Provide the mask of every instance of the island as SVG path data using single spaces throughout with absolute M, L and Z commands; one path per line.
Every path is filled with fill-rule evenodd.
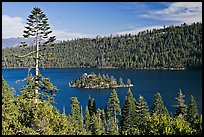
M 127 87 L 131 87 L 134 85 L 132 84 L 131 83 L 130 79 L 127 79 L 127 84 L 124 84 L 122 79 L 120 76 L 118 84 L 115 78 L 113 77 L 115 76 L 110 76 L 107 74 L 102 74 L 102 77 L 99 73 L 98 75 L 94 73 L 89 74 L 85 73 L 84 74 L 74 81 L 69 83 L 69 86 L 72 87 L 82 88 L 93 89 L 99 89 L 112 88 Z

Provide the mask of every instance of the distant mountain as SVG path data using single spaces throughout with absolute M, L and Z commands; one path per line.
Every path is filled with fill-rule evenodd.
M 28 39 L 21 37 L 16 37 L 18 38 L 14 38 L 2 39 L 2 48 L 13 47 L 17 46 L 23 41 L 29 44 L 32 44 L 33 42 L 33 38 L 28 38 Z
M 21 42 L 25 42 L 30 45 L 33 43 L 34 38 L 26 38 L 28 39 L 21 37 L 16 37 L 18 38 L 14 38 L 2 39 L 2 48 L 13 47 L 18 46 Z M 59 43 L 61 41 L 57 40 L 56 39 L 56 43 Z

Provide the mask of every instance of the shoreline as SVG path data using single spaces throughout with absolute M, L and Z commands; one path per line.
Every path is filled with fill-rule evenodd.
M 116 69 L 131 70 L 170 70 L 172 71 L 179 70 L 183 71 L 188 70 L 199 70 L 201 69 L 196 69 L 182 68 L 117 68 L 119 67 L 115 68 L 117 67 L 113 68 L 103 68 L 89 67 L 65 67 L 61 68 L 58 67 L 54 68 L 39 68 L 42 69 L 92 69 L 107 70 L 105 69 L 109 70 L 112 69 Z M 5 69 L 5 70 L 14 69 L 29 69 L 25 67 L 20 67 L 22 68 L 2 68 L 2 70 Z
M 113 69 L 117 70 L 115 69 L 128 70 L 153 70 L 157 71 L 155 70 L 167 71 L 165 70 L 172 71 L 182 71 L 197 70 L 201 70 L 202 72 L 202 68 L 198 67 L 200 68 L 188 68 L 184 67 L 178 68 L 163 68 L 165 67 L 157 68 L 126 68 L 112 67 L 113 68 L 109 67 L 103 67 L 105 68 L 97 67 L 99 68 L 95 67 L 59 67 L 51 68 L 47 67 L 49 68 L 39 68 L 42 69 L 91 69 L 106 70 L 115 70 Z M 29 69 L 26 67 L 22 67 L 18 68 L 17 67 L 13 68 L 2 68 L 2 70 L 5 69 L 3 70 L 16 69 Z
M 97 86 L 91 87 L 82 87 L 72 86 L 69 82 L 69 87 L 74 88 L 80 88 L 84 89 L 82 88 L 87 89 L 107 89 L 120 88 L 130 88 L 134 86 L 133 84 L 127 85 L 128 84 L 123 85 L 119 85 L 111 87 L 95 87 Z

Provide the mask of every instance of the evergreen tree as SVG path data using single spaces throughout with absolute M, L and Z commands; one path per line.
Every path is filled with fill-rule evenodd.
M 97 114 L 95 114 L 92 116 L 93 122 L 92 136 L 93 135 L 100 135 L 104 134 L 103 128 L 103 124 L 100 116 L 101 115 L 101 111 L 99 108 L 97 111 Z
M 136 128 L 136 122 L 135 124 L 136 120 L 135 119 L 136 115 L 136 111 L 135 113 L 136 107 L 135 102 L 136 102 L 130 89 L 131 88 L 129 88 L 127 93 L 125 97 L 125 101 L 122 109 L 122 115 L 120 125 L 120 134 L 124 135 L 128 135 L 135 134 L 130 131 L 131 128 Z
M 60 117 L 53 119 L 53 121 L 55 120 L 59 120 L 55 122 L 59 124 L 55 124 L 55 128 L 53 129 L 56 131 L 54 131 L 56 135 L 73 135 L 75 134 L 74 129 L 74 124 L 69 122 L 68 119 L 68 118 L 65 114 L 61 114 Z
M 198 113 L 197 105 L 195 100 L 193 96 L 191 94 L 191 97 L 187 107 L 188 107 L 187 112 L 186 120 L 190 123 L 192 128 L 195 128 L 195 123 L 199 116 Z
M 153 105 L 151 109 L 151 114 L 156 113 L 157 115 L 161 115 L 161 114 L 165 115 L 169 113 L 168 112 L 165 106 L 164 105 L 162 98 L 159 92 L 158 92 L 155 94 L 154 101 Z
M 92 98 L 91 103 L 92 115 L 94 114 L 92 113 L 96 114 L 96 104 L 94 98 Z
M 91 99 L 89 95 L 88 102 L 88 108 L 90 116 L 93 116 L 93 114 L 96 114 L 96 104 L 94 98 Z
M 197 120 L 196 118 L 195 125 L 194 130 L 195 128 L 195 130 L 193 134 L 198 135 L 202 135 L 202 125 L 203 127 L 202 122 L 202 113 L 198 118 Z
M 101 112 L 100 116 L 103 124 L 103 134 L 105 134 L 106 129 L 107 125 L 106 120 L 104 109 L 102 109 Z
M 175 112 L 175 116 L 179 116 L 180 113 L 184 119 L 185 117 L 186 119 L 187 111 L 187 105 L 183 103 L 186 101 L 184 99 L 185 95 L 183 95 L 182 91 L 180 88 L 179 95 L 179 96 L 175 98 L 176 100 L 176 105 L 172 106 L 175 107 L 176 111 Z
M 119 103 L 120 103 L 118 97 L 117 93 L 115 89 L 113 89 L 110 94 L 106 109 L 107 121 L 107 131 L 109 135 L 114 134 L 118 134 L 118 127 L 117 123 L 118 121 L 116 116 L 121 114 L 120 106 Z
M 192 128 L 191 128 L 189 123 L 183 119 L 183 115 L 181 113 L 176 117 L 175 117 L 173 122 L 172 125 L 173 131 L 174 129 L 173 135 L 191 135 L 192 133 Z
M 84 120 L 85 128 L 87 131 L 90 130 L 90 122 L 91 118 L 89 113 L 88 106 L 86 106 L 85 113 L 85 119 Z
M 18 119 L 22 126 L 24 127 L 17 133 L 20 134 L 34 134 L 38 135 L 49 134 L 54 134 L 54 126 L 51 122 L 53 122 L 54 116 L 59 117 L 59 113 L 54 115 L 52 109 L 53 111 L 53 106 L 51 105 L 51 101 L 53 101 L 53 98 L 50 98 L 49 95 L 44 94 L 46 93 L 50 90 L 46 88 L 41 89 L 39 88 L 43 85 L 41 81 L 37 83 L 39 85 L 36 85 L 35 78 L 34 79 L 32 75 L 29 75 L 26 80 L 27 81 L 27 85 L 20 89 L 21 93 L 21 95 L 16 97 L 16 103 L 19 107 L 19 114 L 20 112 Z M 42 93 L 37 102 L 32 98 L 35 96 L 35 88 L 38 87 L 39 93 Z M 51 85 L 48 86 L 52 86 L 51 82 L 46 81 Z M 55 125 L 58 125 L 57 121 Z M 44 79 L 44 77 L 41 78 Z
M 21 81 L 25 81 L 28 83 L 20 89 L 22 93 L 23 98 L 26 99 L 31 99 L 35 98 L 40 101 L 47 100 L 51 101 L 49 102 L 54 102 L 54 98 L 55 94 L 54 93 L 58 91 L 57 87 L 55 86 L 51 83 L 49 78 L 46 78 L 40 74 L 37 75 L 39 76 L 33 76 L 30 72 L 28 76 L 28 77 Z M 35 92 L 37 89 L 39 93 L 37 97 Z M 36 79 L 38 79 L 38 81 L 36 84 Z M 36 100 L 35 101 L 37 104 Z
M 171 115 L 158 115 L 157 113 L 153 113 L 151 116 L 151 117 L 148 118 L 148 124 L 147 129 L 148 133 L 146 134 L 151 135 L 172 135 L 174 131 L 174 130 L 172 126 L 173 119 L 169 116 Z
M 144 98 L 140 95 L 138 101 L 136 103 L 136 111 L 135 109 L 136 113 L 136 119 L 135 123 L 136 122 L 139 129 L 141 135 L 142 135 L 146 134 L 147 130 L 146 128 L 148 123 L 148 119 L 150 115 L 148 111 L 148 107 L 147 103 Z
M 121 76 L 119 79 L 119 85 L 123 85 L 123 83 L 124 85 L 123 80 Z
M 5 135 L 13 135 L 17 134 L 17 131 L 21 130 L 21 125 L 18 119 L 19 113 L 18 107 L 15 102 L 16 102 L 15 99 L 13 92 L 14 94 L 14 89 L 10 87 L 4 79 L 2 76 L 2 134 Z
M 106 134 L 109 135 L 119 135 L 119 131 L 117 121 L 118 123 L 118 119 L 116 119 L 116 122 L 114 118 L 115 117 L 110 117 L 107 121 L 107 130 Z
M 130 85 L 131 84 L 131 80 L 129 79 L 127 79 L 127 84 Z
M 19 60 L 26 59 L 30 58 L 35 60 L 35 64 L 36 80 L 35 78 L 36 83 L 38 83 L 39 67 L 39 60 L 42 59 L 46 59 L 44 58 L 50 59 L 49 56 L 51 54 L 46 54 L 41 51 L 43 51 L 47 48 L 48 48 L 55 45 L 52 43 L 56 40 L 55 36 L 49 37 L 48 36 L 48 35 L 53 32 L 51 31 L 48 23 L 48 19 L 47 17 L 40 8 L 36 7 L 31 11 L 31 13 L 28 17 L 28 19 L 27 26 L 25 26 L 24 35 L 22 35 L 26 38 L 33 37 L 35 41 L 35 43 L 36 49 L 27 54 L 20 56 L 16 56 Z M 23 43 L 19 46 L 23 48 L 24 48 L 28 46 L 25 42 L 21 42 Z M 36 96 L 38 95 L 38 91 L 36 88 L 35 91 Z M 27 66 L 30 68 L 32 68 L 32 66 Z M 35 101 L 37 101 L 37 98 L 35 98 Z
M 81 114 L 81 112 L 78 100 L 77 101 L 77 97 L 71 97 L 71 110 L 70 117 L 71 121 L 74 125 L 77 131 L 76 130 L 76 134 L 80 134 L 81 131 L 82 133 L 83 127 L 83 120 Z
M 89 114 L 92 113 L 91 100 L 91 98 L 89 94 L 88 101 L 88 106 Z

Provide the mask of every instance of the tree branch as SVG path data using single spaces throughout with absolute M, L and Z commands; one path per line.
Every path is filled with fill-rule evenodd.
M 33 51 L 25 55 L 21 56 L 17 56 L 15 57 L 22 58 L 26 57 L 32 54 L 37 52 L 38 51 Z

